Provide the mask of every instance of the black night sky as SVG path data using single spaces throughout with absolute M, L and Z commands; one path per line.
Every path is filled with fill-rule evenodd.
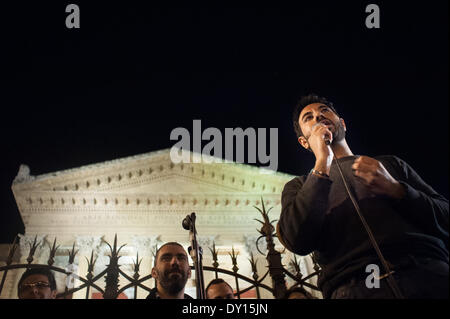
M 223 132 L 226 127 L 278 128 L 279 154 L 278 171 L 298 175 L 306 173 L 312 166 L 313 156 L 298 146 L 292 127 L 291 110 L 299 97 L 310 92 L 326 96 L 333 101 L 347 125 L 347 140 L 354 154 L 369 155 L 394 154 L 405 160 L 434 188 L 448 198 L 448 2 L 376 1 L 381 11 L 381 29 L 368 29 L 365 25 L 367 1 L 301 2 L 294 7 L 218 7 L 210 8 L 190 7 L 154 8 L 128 2 L 95 4 L 76 1 L 51 5 L 43 1 L 4 7 L 1 14 L 6 26 L 1 45 L 6 66 L 2 72 L 7 80 L 1 95 L 1 138 L 0 243 L 11 242 L 16 234 L 25 231 L 10 187 L 22 162 L 30 166 L 32 176 L 149 152 L 171 147 L 170 132 L 177 127 L 184 127 L 192 132 L 192 120 L 202 120 L 202 128 L 217 127 Z M 79 3 L 81 14 L 81 29 L 67 29 L 65 8 L 68 3 Z

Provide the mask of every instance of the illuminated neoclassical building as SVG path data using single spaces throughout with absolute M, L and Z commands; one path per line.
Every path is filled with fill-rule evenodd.
M 93 251 L 98 257 L 95 269 L 97 273 L 108 263 L 108 248 L 104 241 L 111 243 L 116 233 L 119 245 L 127 244 L 121 251 L 120 265 L 122 270 L 129 271 L 138 251 L 143 260 L 141 264 L 141 274 L 148 274 L 151 269 L 154 247 L 168 241 L 177 241 L 187 247 L 189 243 L 189 233 L 181 227 L 182 219 L 191 212 L 196 212 L 199 241 L 204 250 L 203 265 L 212 265 L 212 257 L 208 248 L 215 242 L 219 255 L 219 267 L 232 269 L 229 253 L 233 247 L 238 254 L 239 273 L 251 277 L 251 268 L 248 260 L 251 252 L 258 259 L 258 270 L 261 275 L 266 271 L 266 259 L 256 249 L 257 230 L 261 225 L 254 220 L 261 215 L 253 206 L 261 206 L 261 196 L 267 207 L 274 207 L 270 213 L 271 219 L 277 219 L 280 213 L 280 195 L 284 186 L 293 176 L 242 164 L 230 163 L 188 163 L 172 164 L 169 149 L 144 154 L 37 176 L 30 175 L 30 170 L 26 165 L 22 165 L 12 185 L 12 189 L 21 215 L 25 225 L 26 233 L 20 240 L 21 261 L 25 261 L 31 243 L 36 235 L 41 244 L 36 252 L 37 262 L 46 263 L 49 249 L 56 236 L 59 246 L 55 264 L 64 268 L 68 259 L 67 255 L 73 244 L 79 251 L 75 260 L 78 274 L 85 277 L 87 269 L 87 260 Z M 0 298 L 15 298 L 19 271 L 8 275 L 7 282 Z M 312 272 L 311 258 L 302 258 L 300 264 L 304 274 Z M 185 292 L 195 297 L 195 283 L 190 279 Z M 73 298 L 84 298 L 84 291 L 76 292 Z M 58 287 L 64 287 L 64 278 L 58 276 Z M 143 290 L 138 292 L 138 298 L 144 298 L 148 293 Z M 213 274 L 205 273 L 205 283 L 213 278 Z M 283 255 L 287 264 L 291 254 L 286 251 Z M 270 292 L 263 293 L 262 297 L 271 298 Z M 260 249 L 264 251 L 265 241 L 261 240 Z M 265 282 L 271 285 L 269 276 Z M 147 284 L 152 287 L 150 279 Z

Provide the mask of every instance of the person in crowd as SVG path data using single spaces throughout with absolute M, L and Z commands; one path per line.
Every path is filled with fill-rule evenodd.
M 191 276 L 191 271 L 188 260 L 188 256 L 182 245 L 176 242 L 168 242 L 160 247 L 157 251 L 155 257 L 155 262 L 151 272 L 152 276 L 156 281 L 156 287 L 152 289 L 152 290 L 146 299 L 192 299 L 192 297 L 184 293 L 185 288 L 187 281 Z
M 50 269 L 46 268 L 30 268 L 24 272 L 19 280 L 18 285 L 18 299 L 55 299 L 57 294 L 57 287 L 54 275 Z
M 331 101 L 314 93 L 300 99 L 293 112 L 293 123 L 299 144 L 315 156 L 314 166 L 309 173 L 295 178 L 286 184 L 282 192 L 282 209 L 277 228 L 278 237 L 285 247 L 296 254 L 305 255 L 314 252 L 322 269 L 317 284 L 326 298 L 340 299 L 359 298 L 449 298 L 448 265 L 448 234 L 449 208 L 448 199 L 438 193 L 421 178 L 412 167 L 403 160 L 393 155 L 376 156 L 354 155 L 346 139 L 347 124 L 339 115 Z M 349 191 L 354 194 L 363 216 L 371 230 L 375 244 L 371 241 L 367 231 L 358 215 L 339 171 L 339 166 L 347 182 Z M 431 164 L 434 156 L 424 140 L 417 144 L 420 152 L 427 153 Z M 375 119 L 380 122 L 380 130 L 383 129 L 382 117 L 372 117 L 376 110 L 369 110 L 364 121 Z M 377 244 L 383 257 L 376 253 Z M 419 124 L 412 129 L 421 129 Z
M 234 293 L 232 288 L 227 282 L 220 278 L 215 278 L 217 279 L 214 279 L 207 285 L 206 290 L 206 295 L 207 299 L 235 299 Z
M 296 286 L 294 286 L 289 289 L 286 292 L 283 299 L 318 299 L 302 287 Z

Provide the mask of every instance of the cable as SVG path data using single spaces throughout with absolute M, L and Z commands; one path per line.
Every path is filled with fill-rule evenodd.
M 378 256 L 381 262 L 386 273 L 382 278 L 386 278 L 387 282 L 391 289 L 394 295 L 398 299 L 405 299 L 395 279 L 391 275 L 394 273 L 390 269 L 376 241 L 370 228 L 361 212 L 360 208 L 348 185 L 338 160 L 335 155 L 334 150 L 330 147 L 333 153 L 333 156 L 338 168 L 340 174 L 347 192 L 351 200 L 362 223 L 369 237 L 370 241 Z

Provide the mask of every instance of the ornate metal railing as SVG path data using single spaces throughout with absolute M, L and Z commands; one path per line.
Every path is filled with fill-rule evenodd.
M 45 267 L 55 272 L 67 275 L 64 292 L 59 293 L 57 298 L 71 298 L 74 293 L 86 288 L 85 298 L 88 300 L 92 287 L 101 293 L 104 299 L 115 299 L 128 288 L 134 288 L 134 298 L 137 299 L 137 289 L 140 288 L 148 291 L 152 289 L 142 283 L 152 278 L 151 274 L 141 277 L 139 272 L 142 259 L 139 259 L 139 252 L 136 256 L 136 261 L 133 261 L 133 275 L 126 274 L 119 266 L 120 251 L 125 245 L 118 247 L 116 233 L 113 246 L 106 242 L 110 250 L 109 263 L 101 272 L 94 276 L 94 268 L 97 258 L 94 258 L 94 250 L 87 260 L 87 275 L 83 277 L 76 274 L 77 267 L 74 263 L 75 257 L 78 252 L 73 244 L 72 250 L 68 252 L 68 266 L 64 268 L 54 266 L 54 259 L 59 246 L 56 245 L 56 237 L 51 248 L 47 264 L 32 264 L 38 244 L 37 235 L 31 245 L 26 264 L 13 264 L 13 258 L 18 246 L 17 237 L 10 247 L 5 266 L 0 267 L 1 280 L 0 285 L 0 298 L 6 279 L 9 270 L 17 269 Z M 231 270 L 219 268 L 218 252 L 213 242 L 213 248 L 209 248 L 213 258 L 212 266 L 203 266 L 203 271 L 213 272 L 216 279 L 220 273 L 234 277 L 236 290 L 235 295 L 239 298 L 248 291 L 255 289 L 257 299 L 261 298 L 261 288 L 269 291 L 276 299 L 283 298 L 287 290 L 286 276 L 294 281 L 293 286 L 303 286 L 318 291 L 318 287 L 306 281 L 319 274 L 320 270 L 313 257 L 314 268 L 313 272 L 304 277 L 301 272 L 299 263 L 296 257 L 288 264 L 295 270 L 295 274 L 288 270 L 282 263 L 281 253 L 275 249 L 274 240 L 275 236 L 273 222 L 269 220 L 269 214 L 270 208 L 267 212 L 262 199 L 262 209 L 255 207 L 261 214 L 264 220 L 255 219 L 263 225 L 258 231 L 261 235 L 256 241 L 256 246 L 259 253 L 266 255 L 268 270 L 261 277 L 258 273 L 256 262 L 252 253 L 249 260 L 252 271 L 252 277 L 247 277 L 239 273 L 239 267 L 237 261 L 237 255 L 234 249 L 229 254 L 233 266 Z M 266 241 L 267 254 L 262 253 L 257 244 L 263 237 Z M 272 287 L 262 283 L 268 276 L 272 278 Z M 240 289 L 239 281 L 243 281 L 251 285 L 243 289 Z M 106 284 L 104 289 L 97 282 L 104 277 Z M 119 286 L 119 276 L 127 281 L 126 285 Z M 76 287 L 72 287 L 71 283 L 76 279 L 82 283 Z

